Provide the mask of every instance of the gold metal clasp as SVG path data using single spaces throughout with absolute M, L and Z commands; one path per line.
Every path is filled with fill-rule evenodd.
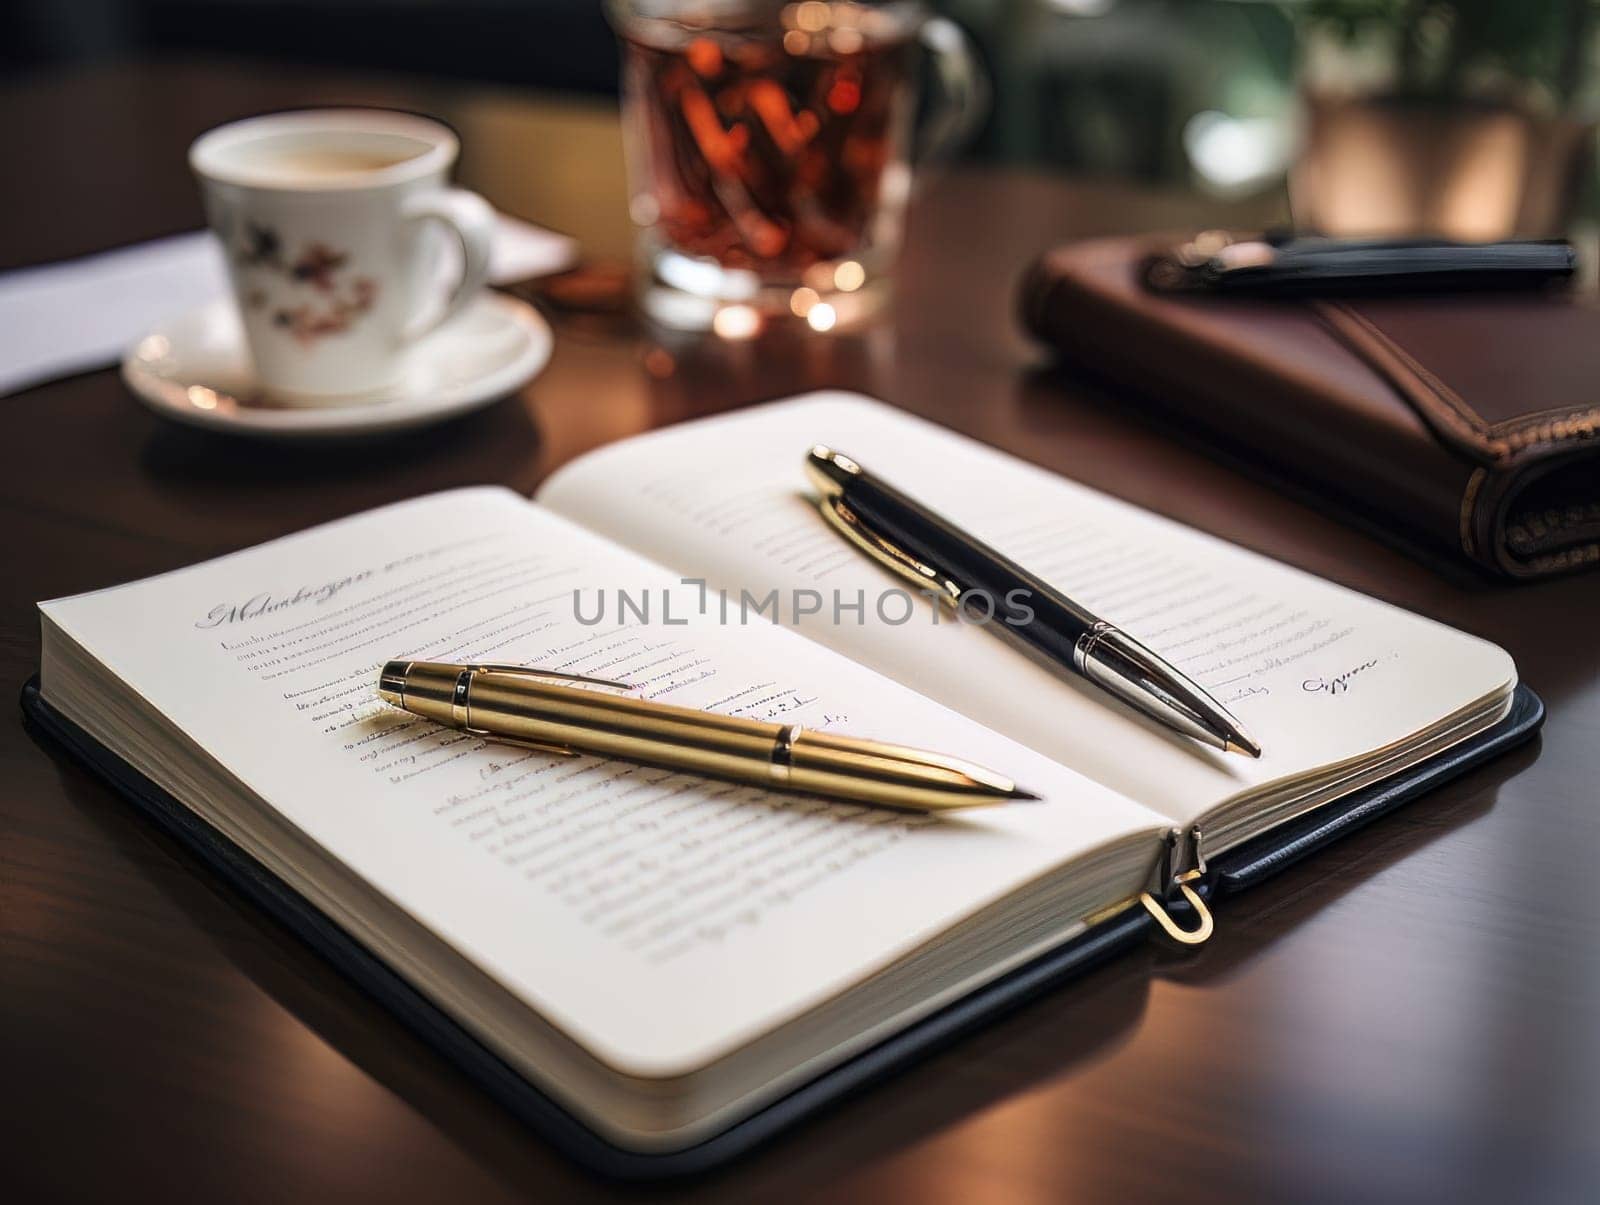
M 1195 913 L 1198 920 L 1192 929 L 1182 929 L 1174 920 L 1165 903 L 1147 891 L 1137 898 L 1169 940 L 1181 946 L 1192 947 L 1205 943 L 1214 932 L 1214 920 L 1205 902 L 1190 885 L 1204 879 L 1205 866 L 1201 845 L 1202 834 L 1198 826 L 1191 826 L 1186 830 L 1170 828 L 1165 837 L 1165 851 L 1158 880 L 1166 884 L 1166 899 L 1170 901 L 1175 894 L 1180 895 Z
M 1184 929 L 1179 926 L 1165 906 L 1149 892 L 1140 893 L 1139 901 L 1169 940 L 1181 946 L 1192 947 L 1204 944 L 1214 932 L 1214 920 L 1204 901 L 1189 884 L 1201 877 L 1200 872 L 1191 870 L 1172 884 L 1194 911 L 1198 919 L 1194 929 Z
M 1202 835 L 1199 825 L 1192 825 L 1186 829 L 1171 827 L 1164 835 L 1164 854 L 1156 881 L 1170 885 L 1175 884 L 1187 876 L 1200 877 L 1204 875 L 1206 867 L 1201 847 Z
M 948 578 L 938 569 L 919 560 L 869 529 L 841 498 L 824 496 L 817 501 L 823 517 L 849 541 L 891 572 L 917 586 L 920 591 L 932 590 L 943 603 L 953 608 L 959 603 L 962 591 L 959 585 Z

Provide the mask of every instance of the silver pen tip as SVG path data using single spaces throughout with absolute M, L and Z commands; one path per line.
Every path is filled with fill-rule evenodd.
M 1225 742 L 1224 747 L 1224 752 L 1237 753 L 1255 759 L 1262 757 L 1262 750 L 1258 743 L 1241 729 L 1236 728 Z

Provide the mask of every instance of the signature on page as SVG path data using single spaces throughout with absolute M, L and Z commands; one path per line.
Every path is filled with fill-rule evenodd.
M 1353 680 L 1363 673 L 1375 667 L 1380 663 L 1376 658 L 1362 663 L 1333 677 L 1318 677 L 1306 679 L 1302 683 L 1302 689 L 1309 693 L 1322 693 L 1332 696 L 1338 696 L 1349 691 Z

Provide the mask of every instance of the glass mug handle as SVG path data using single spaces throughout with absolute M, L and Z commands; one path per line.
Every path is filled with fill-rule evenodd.
M 929 55 L 940 95 L 917 140 L 916 160 L 919 166 L 935 164 L 948 159 L 961 148 L 975 131 L 988 111 L 990 96 L 989 83 L 967 36 L 956 23 L 947 18 L 935 16 L 924 21 L 919 30 L 919 39 Z
M 448 300 L 440 307 L 428 306 L 406 324 L 401 333 L 402 343 L 410 343 L 431 332 L 465 308 L 488 282 L 490 252 L 495 226 L 495 212 L 483 197 L 467 190 L 450 188 L 424 193 L 404 201 L 401 208 L 402 216 L 411 221 L 439 221 L 451 229 L 460 241 L 462 264 L 458 280 Z

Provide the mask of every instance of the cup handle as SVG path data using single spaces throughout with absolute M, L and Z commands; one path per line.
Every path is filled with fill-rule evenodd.
M 919 37 L 930 58 L 940 94 L 917 140 L 917 160 L 919 164 L 937 163 L 950 157 L 970 138 L 988 111 L 990 102 L 989 82 L 967 36 L 955 22 L 943 17 L 932 17 L 921 23 Z
M 460 277 L 447 302 L 434 312 L 425 311 L 409 321 L 401 333 L 402 342 L 409 343 L 421 338 L 457 314 L 484 288 L 488 281 L 490 252 L 496 221 L 492 207 L 478 194 L 462 189 L 444 189 L 417 195 L 402 203 L 402 216 L 411 221 L 437 220 L 451 228 L 459 240 L 463 252 Z

